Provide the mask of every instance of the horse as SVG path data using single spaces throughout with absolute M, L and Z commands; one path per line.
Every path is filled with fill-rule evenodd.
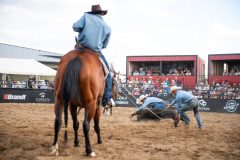
M 176 112 L 177 111 L 171 108 L 168 109 L 149 109 L 152 111 L 150 111 L 147 109 L 139 110 L 130 115 L 130 118 L 134 118 L 132 117 L 137 116 L 137 120 L 139 121 L 146 120 L 159 120 L 169 118 L 174 120 L 174 126 L 177 127 L 178 127 L 178 126 L 180 119 L 179 114 Z
M 54 133 L 54 138 L 51 155 L 59 155 L 58 149 L 59 149 L 57 141 L 62 122 L 62 114 L 64 111 L 65 128 L 64 139 L 66 143 L 68 138 L 67 132 L 68 112 L 68 107 L 69 107 L 73 122 L 74 136 L 74 146 L 77 147 L 79 146 L 78 133 L 79 123 L 77 117 L 78 113 L 77 112 L 78 107 L 84 108 L 84 114 L 83 129 L 85 140 L 85 149 L 86 155 L 92 157 L 96 156 L 92 149 L 90 142 L 89 133 L 90 125 L 90 121 L 94 118 L 94 129 L 97 135 L 97 143 L 99 144 L 103 143 L 101 138 L 99 122 L 101 113 L 101 104 L 105 86 L 104 71 L 102 64 L 97 53 L 89 49 L 85 49 L 81 50 L 73 50 L 64 55 L 60 61 L 55 79 L 55 102 L 54 106 L 55 114 Z

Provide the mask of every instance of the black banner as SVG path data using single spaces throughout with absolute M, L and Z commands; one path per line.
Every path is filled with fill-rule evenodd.
M 198 99 L 199 101 L 199 110 L 202 112 L 211 112 L 230 113 L 240 113 L 240 99 L 212 99 L 208 98 L 210 99 Z M 132 97 L 131 95 L 125 96 L 127 95 L 121 95 L 116 101 L 117 106 L 126 107 L 135 107 L 137 106 L 135 102 L 136 102 L 136 97 Z M 170 96 L 167 96 L 163 97 L 158 97 L 166 101 L 167 100 L 172 99 L 174 98 Z
M 229 113 L 240 113 L 240 99 L 199 99 L 199 110 L 205 112 L 212 112 Z
M 0 103 L 54 103 L 54 92 L 53 90 L 37 89 L 18 89 L 4 88 L 0 88 Z
M 0 103 L 54 103 L 54 92 L 53 90 L 41 89 L 22 89 L 0 88 Z M 230 113 L 240 113 L 240 99 L 199 99 L 199 110 L 203 112 L 211 112 Z M 126 95 L 120 94 L 122 95 L 115 100 L 118 107 L 136 107 L 136 98 L 129 94 L 130 95 Z M 164 100 L 174 99 L 170 96 L 164 96 L 162 97 L 158 97 Z

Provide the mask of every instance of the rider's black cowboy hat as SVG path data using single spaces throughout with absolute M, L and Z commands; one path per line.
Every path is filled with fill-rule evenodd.
M 92 10 L 86 13 L 96 14 L 105 15 L 107 14 L 107 10 L 102 10 L 100 5 L 99 4 L 97 5 L 92 5 Z

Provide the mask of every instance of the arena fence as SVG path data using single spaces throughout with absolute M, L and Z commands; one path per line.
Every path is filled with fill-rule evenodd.
M 29 89 L 7 88 L 1 88 L 0 91 L 0 103 L 54 103 L 54 90 L 46 89 Z M 203 98 L 199 97 L 199 107 L 200 111 L 205 112 L 211 112 L 230 113 L 240 113 L 240 99 L 234 99 L 212 98 Z M 136 107 L 136 98 L 140 96 L 138 95 L 133 95 L 129 92 L 123 91 L 123 90 L 120 92 L 120 96 L 116 99 L 116 103 L 118 107 Z M 172 99 L 174 98 L 168 95 L 157 96 L 163 100 L 167 100 Z

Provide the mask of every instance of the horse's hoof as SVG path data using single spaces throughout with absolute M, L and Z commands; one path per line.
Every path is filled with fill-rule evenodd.
M 95 152 L 90 153 L 88 156 L 91 157 L 96 157 L 96 156 Z
M 59 154 L 58 150 L 59 148 L 57 143 L 55 146 L 52 146 L 52 150 L 50 154 L 52 156 L 58 156 Z
M 106 110 L 105 113 L 105 115 L 110 115 L 110 111 L 108 110 Z
M 53 150 L 50 154 L 50 156 L 58 156 L 59 154 L 60 153 L 56 150 Z
M 74 147 L 80 147 L 80 145 L 78 144 L 74 144 Z

